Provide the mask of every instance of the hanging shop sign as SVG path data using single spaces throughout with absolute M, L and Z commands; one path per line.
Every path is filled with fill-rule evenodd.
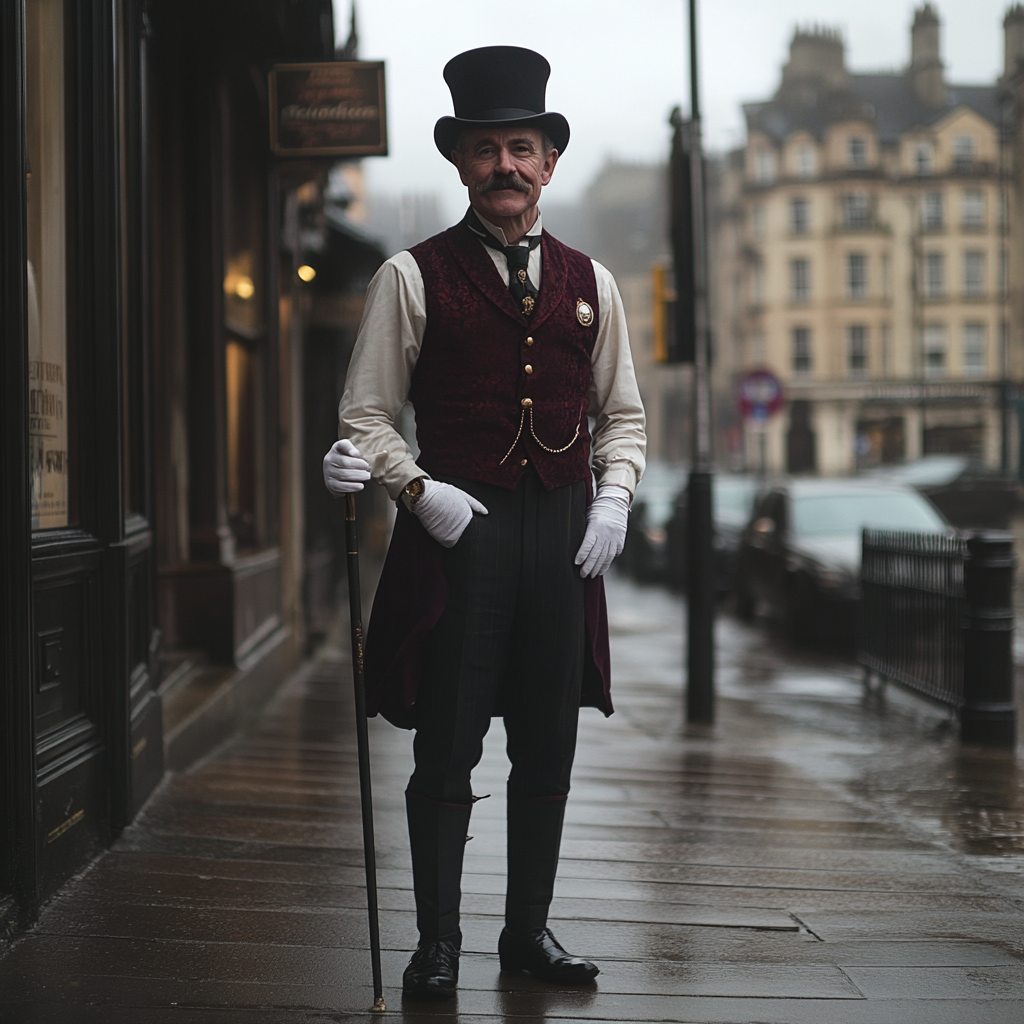
M 385 83 L 383 62 L 360 62 L 336 61 L 277 65 L 269 73 L 270 144 L 273 155 L 284 158 L 387 156 Z
M 764 369 L 749 371 L 740 379 L 738 390 L 738 402 L 741 415 L 744 420 L 757 424 L 764 424 L 780 410 L 785 402 L 781 382 L 771 371 Z

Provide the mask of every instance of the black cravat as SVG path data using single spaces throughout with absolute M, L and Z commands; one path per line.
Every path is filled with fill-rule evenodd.
M 470 210 L 467 225 L 486 245 L 503 253 L 507 260 L 509 275 L 509 290 L 518 308 L 528 317 L 535 307 L 538 291 L 528 276 L 529 253 L 541 243 L 541 235 L 528 236 L 528 246 L 519 245 L 503 246 L 480 222 L 474 211 Z

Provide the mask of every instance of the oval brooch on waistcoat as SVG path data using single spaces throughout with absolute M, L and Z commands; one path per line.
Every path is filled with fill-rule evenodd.
M 594 320 L 594 313 L 592 308 L 584 299 L 578 298 L 576 308 L 576 314 L 579 322 L 582 326 L 587 327 L 591 326 Z

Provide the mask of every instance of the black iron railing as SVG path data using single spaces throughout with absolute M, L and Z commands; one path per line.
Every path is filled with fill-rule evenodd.
M 865 529 L 863 533 L 861 574 L 862 592 L 857 660 L 868 670 L 943 703 L 959 709 L 964 703 L 964 623 L 966 612 L 964 577 L 966 545 L 962 537 Z
M 862 536 L 861 597 L 858 657 L 868 676 L 892 680 L 959 711 L 961 739 L 965 742 L 1013 748 L 1017 737 L 1012 650 L 1014 623 L 1013 595 L 1016 564 L 1013 534 L 994 531 L 975 531 L 966 535 L 944 536 L 865 529 Z

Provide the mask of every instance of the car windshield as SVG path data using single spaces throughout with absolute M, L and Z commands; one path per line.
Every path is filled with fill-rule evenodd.
M 880 491 L 876 492 L 795 496 L 792 501 L 793 534 L 798 537 L 810 537 L 858 535 L 864 527 L 936 533 L 945 533 L 946 525 L 936 511 L 921 497 L 913 492 Z
M 964 472 L 970 461 L 962 456 L 928 456 L 918 461 L 890 471 L 888 475 L 891 479 L 919 487 L 940 485 L 951 482 Z
M 713 494 L 715 519 L 727 522 L 745 524 L 749 517 L 757 483 L 753 479 L 738 477 L 723 477 L 715 476 L 713 484 L 714 490 Z

